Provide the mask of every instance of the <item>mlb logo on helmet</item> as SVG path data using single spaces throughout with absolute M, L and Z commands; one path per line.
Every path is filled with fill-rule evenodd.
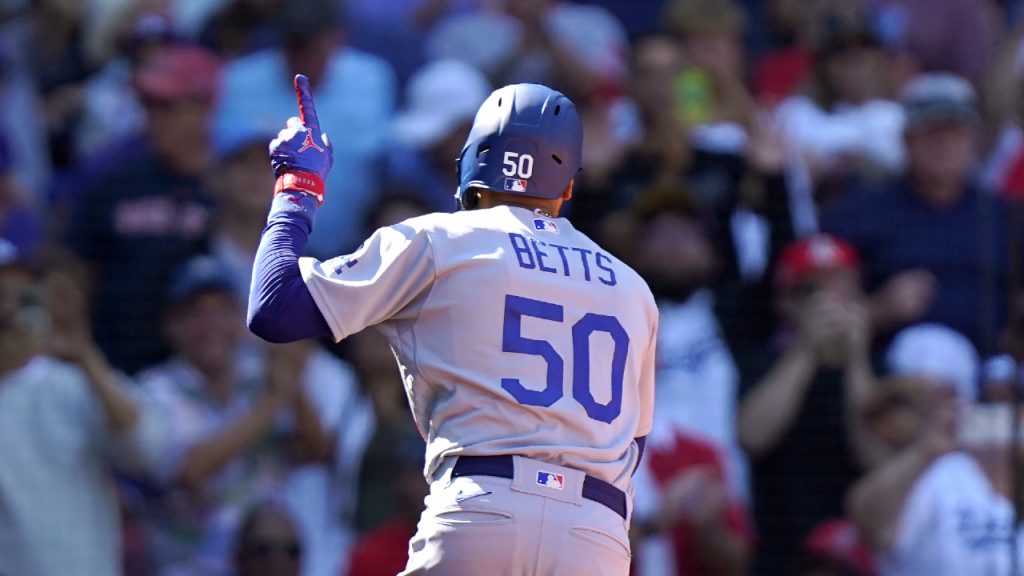
M 536 230 L 540 231 L 544 231 L 553 233 L 558 234 L 558 228 L 556 223 L 543 219 L 538 218 L 533 220 L 533 223 Z
M 507 178 L 506 177 L 504 185 L 504 190 L 514 192 L 526 192 L 527 186 L 527 182 L 525 179 Z
M 543 471 L 538 471 L 536 481 L 538 485 L 544 486 L 558 490 L 562 490 L 564 486 L 564 475 Z

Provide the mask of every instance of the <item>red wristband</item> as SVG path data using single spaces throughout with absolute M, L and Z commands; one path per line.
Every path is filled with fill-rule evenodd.
M 313 197 L 317 200 L 318 206 L 322 205 L 325 193 L 325 188 L 323 180 L 317 176 L 308 172 L 298 171 L 292 171 L 281 174 L 277 179 L 274 191 L 275 195 L 285 190 L 299 192 Z

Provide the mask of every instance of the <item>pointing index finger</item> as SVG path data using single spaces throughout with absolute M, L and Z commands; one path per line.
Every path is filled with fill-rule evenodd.
M 300 118 L 303 124 L 309 129 L 315 131 L 319 131 L 319 123 L 313 100 L 308 78 L 305 75 L 297 74 L 294 80 L 295 89 L 297 98 Z

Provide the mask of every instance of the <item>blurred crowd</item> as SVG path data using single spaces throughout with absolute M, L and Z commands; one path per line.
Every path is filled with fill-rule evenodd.
M 247 333 L 244 315 L 252 264 L 273 187 L 266 144 L 296 110 L 291 77 L 307 74 L 335 159 L 309 253 L 322 258 L 347 253 L 376 228 L 431 211 L 454 211 L 455 163 L 476 109 L 493 88 L 515 82 L 547 83 L 575 100 L 585 126 L 584 164 L 567 217 L 646 278 L 661 311 L 655 423 L 636 482 L 631 535 L 635 576 L 948 576 L 1024 574 L 1019 512 L 1024 477 L 1012 441 L 1024 332 L 1024 1 L 1008 0 L 0 0 L 0 576 L 376 576 L 401 572 L 424 495 L 423 442 L 413 427 L 393 357 L 381 335 L 370 330 L 343 341 L 270 346 Z

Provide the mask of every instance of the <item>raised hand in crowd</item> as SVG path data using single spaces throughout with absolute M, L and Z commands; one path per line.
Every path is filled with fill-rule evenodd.
M 926 315 L 935 299 L 938 286 L 935 276 L 927 270 L 919 268 L 898 273 L 891 277 L 871 298 L 871 312 L 872 320 L 882 330 L 894 328 L 919 320 Z

